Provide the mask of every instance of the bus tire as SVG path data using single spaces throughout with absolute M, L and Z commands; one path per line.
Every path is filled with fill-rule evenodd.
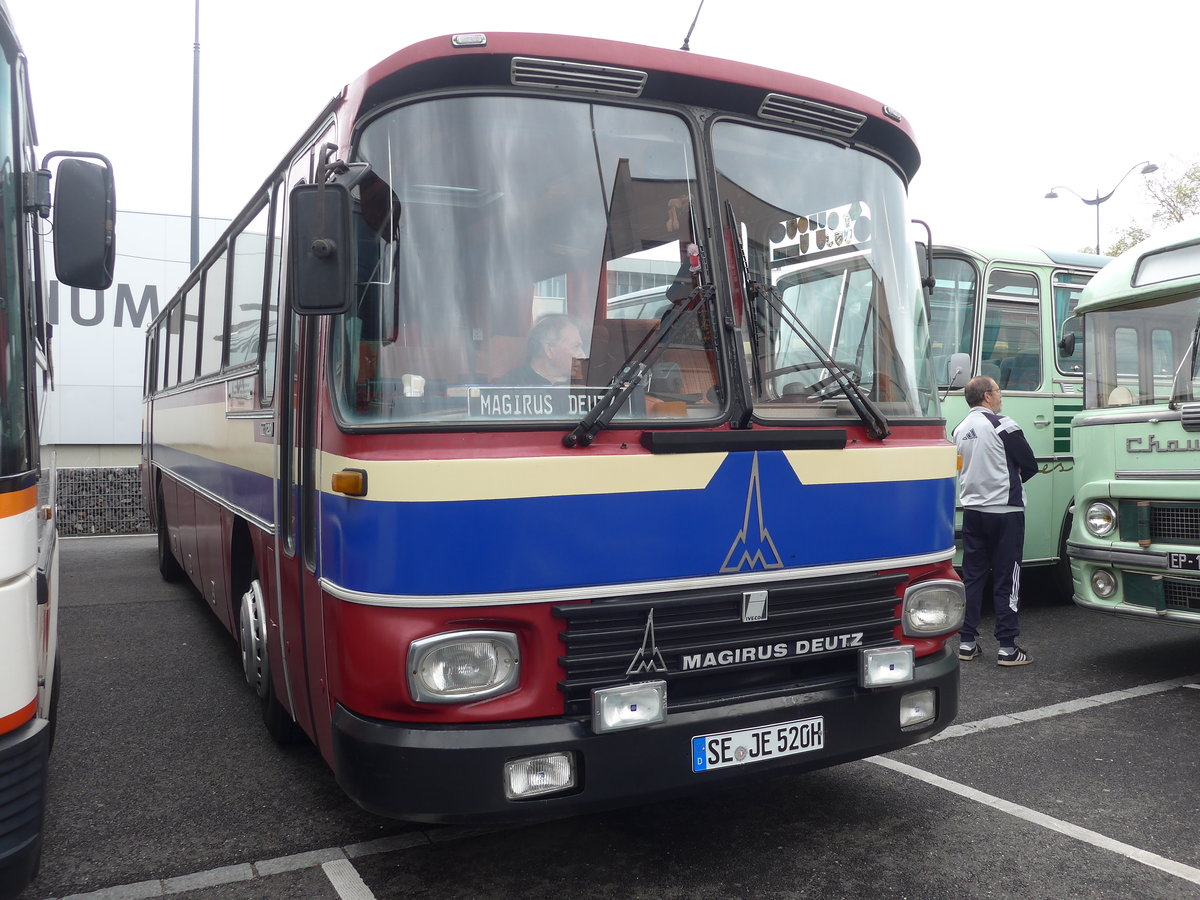
M 171 551 L 169 531 L 167 525 L 162 489 L 160 484 L 158 489 L 157 506 L 157 543 L 158 565 L 161 576 L 165 582 L 176 583 L 181 581 L 185 578 L 185 573 Z
M 1060 535 L 1059 552 L 1058 560 L 1053 567 L 1051 575 L 1052 584 L 1059 597 L 1068 601 L 1073 601 L 1073 584 L 1070 561 L 1067 550 L 1067 541 L 1071 532 L 1073 516 L 1069 512 L 1065 518 Z
M 298 742 L 303 736 L 303 732 L 279 700 L 275 692 L 268 656 L 265 596 L 256 572 L 252 571 L 248 588 L 242 596 L 239 608 L 239 639 L 244 677 L 260 700 L 263 721 L 267 731 L 277 743 L 285 745 Z

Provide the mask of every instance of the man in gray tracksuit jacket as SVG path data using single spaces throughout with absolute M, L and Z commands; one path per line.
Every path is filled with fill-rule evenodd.
M 966 615 L 960 634 L 959 659 L 967 662 L 983 653 L 977 641 L 984 592 L 990 579 L 996 617 L 995 636 L 999 645 L 997 663 L 1002 666 L 1017 666 L 1032 663 L 1032 657 L 1014 643 L 1020 633 L 1019 620 L 1020 563 L 1023 555 L 1025 494 L 1023 484 L 1038 472 L 1036 459 L 1018 424 L 1000 413 L 1002 401 L 997 383 L 988 376 L 978 376 L 969 381 L 963 392 L 971 411 L 952 433 L 960 458 L 959 495 L 963 513 L 963 574 L 966 596 Z

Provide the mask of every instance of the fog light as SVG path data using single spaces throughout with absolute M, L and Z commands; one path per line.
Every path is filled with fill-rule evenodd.
M 530 757 L 506 762 L 504 768 L 505 794 L 509 800 L 523 799 L 568 790 L 575 786 L 575 768 L 573 754 L 569 752 L 559 752 Z
M 1116 576 L 1110 570 L 1104 569 L 1097 569 L 1091 576 L 1090 580 L 1092 589 L 1096 596 L 1103 599 L 1113 596 L 1117 588 Z
M 513 689 L 518 682 L 519 666 L 517 637 L 513 633 L 493 631 L 464 631 L 440 634 L 414 641 L 410 646 L 408 661 L 409 685 L 413 698 L 419 702 L 438 703 L 460 703 L 492 697 Z
M 666 717 L 666 683 L 662 681 L 653 681 L 596 690 L 592 690 L 593 720 L 593 732 L 600 733 L 642 726 L 665 721 Z
M 909 646 L 869 649 L 860 651 L 860 687 L 881 687 L 903 683 L 914 680 L 915 659 L 913 647 Z
M 900 728 L 906 728 L 931 721 L 936 718 L 937 712 L 935 691 L 930 689 L 904 694 L 900 700 L 899 717 Z

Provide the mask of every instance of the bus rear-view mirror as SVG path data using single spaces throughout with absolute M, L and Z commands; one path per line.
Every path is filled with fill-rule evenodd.
M 950 355 L 947 365 L 947 377 L 946 382 L 951 390 L 964 387 L 970 377 L 971 367 L 971 356 L 966 353 L 957 352 Z
M 60 161 L 55 178 L 53 249 L 57 279 L 67 285 L 86 289 L 105 290 L 112 284 L 115 261 L 115 189 L 111 166 L 107 160 L 95 154 L 88 154 L 104 162 L 99 164 L 78 158 L 67 158 Z M 52 153 L 46 157 L 47 162 L 53 156 L 66 154 Z
M 350 305 L 350 286 L 352 251 L 351 230 L 352 201 L 349 189 L 342 183 L 300 184 L 292 190 L 290 202 L 289 254 L 290 258 L 291 306 L 300 315 L 326 315 L 345 313 Z

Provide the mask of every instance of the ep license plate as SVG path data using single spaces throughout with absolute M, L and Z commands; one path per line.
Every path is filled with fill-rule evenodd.
M 818 750 L 824 747 L 824 717 L 818 716 L 759 728 L 699 736 L 692 738 L 692 772 L 703 772 Z
M 1200 554 L 1192 553 L 1173 552 L 1168 554 L 1168 568 L 1176 570 L 1185 570 L 1196 571 L 1200 570 Z

